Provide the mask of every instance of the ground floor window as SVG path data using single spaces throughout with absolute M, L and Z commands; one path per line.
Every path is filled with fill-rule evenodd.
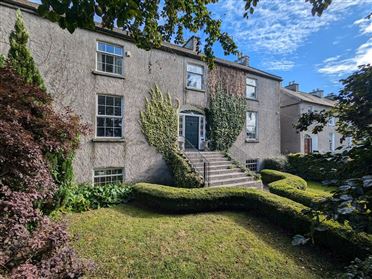
M 114 184 L 123 183 L 124 179 L 124 173 L 122 168 L 107 168 L 103 169 L 95 169 L 94 172 L 94 185 L 99 185 Z
M 248 159 L 250 160 L 246 160 L 246 168 L 252 171 L 257 172 L 258 170 L 258 159 Z

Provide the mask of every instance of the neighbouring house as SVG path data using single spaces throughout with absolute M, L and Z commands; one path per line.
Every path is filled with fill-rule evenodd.
M 301 114 L 309 112 L 319 112 L 323 110 L 328 110 L 335 105 L 335 101 L 330 97 L 325 97 L 323 90 L 318 89 L 308 93 L 301 92 L 299 89 L 299 84 L 293 82 L 284 88 L 281 88 L 280 106 L 281 140 L 281 151 L 283 154 L 294 153 L 303 153 L 307 154 L 315 152 L 323 153 L 330 152 L 336 152 L 338 147 L 341 146 L 341 135 L 336 130 L 336 118 L 331 118 L 327 125 L 325 127 L 322 132 L 315 134 L 311 132 L 313 125 L 309 127 L 308 131 L 297 132 L 293 125 L 297 122 Z M 351 140 L 349 137 L 344 144 L 351 144 Z
M 244 157 L 248 167 L 254 170 L 258 170 L 263 159 L 280 155 L 280 103 L 279 99 L 281 78 L 250 66 L 247 56 L 237 63 L 216 58 L 216 67 L 211 72 L 197 51 L 197 37 L 192 37 L 183 47 L 165 43 L 161 48 L 148 51 L 137 48 L 126 32 L 118 30 L 108 30 L 97 26 L 95 30 L 78 29 L 72 34 L 53 23 L 38 16 L 36 12 L 37 5 L 26 1 L 5 0 L 0 2 L 0 53 L 7 54 L 9 48 L 8 37 L 14 26 L 16 9 L 22 10 L 25 23 L 30 35 L 29 47 L 44 79 L 49 93 L 53 95 L 57 105 L 69 106 L 87 123 L 92 127 L 91 133 L 81 139 L 81 144 L 74 161 L 75 175 L 77 182 L 87 182 L 102 183 L 120 181 L 147 181 L 168 184 L 172 181 L 169 171 L 161 155 L 147 143 L 139 124 L 140 111 L 144 109 L 145 100 L 151 87 L 157 84 L 163 92 L 168 93 L 180 102 L 179 123 L 179 136 L 198 150 L 204 150 L 207 139 L 205 109 L 208 105 L 210 94 L 218 81 L 223 80 L 231 93 L 246 96 L 247 108 L 245 126 L 233 146 Z

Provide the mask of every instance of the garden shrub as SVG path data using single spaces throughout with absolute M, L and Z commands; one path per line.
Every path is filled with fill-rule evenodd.
M 246 101 L 243 96 L 235 95 L 228 93 L 221 84 L 211 96 L 210 101 L 210 107 L 207 111 L 207 127 L 208 137 L 210 140 L 211 149 L 223 151 L 228 150 L 234 143 L 241 132 L 245 121 L 246 105 Z
M 67 245 L 68 241 L 67 234 L 62 226 L 50 220 L 37 206 L 52 199 L 58 188 L 51 175 L 46 155 L 51 152 L 56 152 L 68 154 L 78 147 L 78 135 L 84 130 L 77 116 L 72 115 L 68 111 L 58 114 L 54 111 L 51 97 L 37 86 L 27 83 L 8 64 L 0 69 L 0 218 L 1 222 L 0 231 L 0 277 L 27 278 L 75 278 L 81 276 L 83 272 L 83 264 L 75 258 L 74 253 Z
M 170 95 L 165 98 L 159 88 L 157 86 L 149 91 L 152 100 L 146 100 L 145 110 L 140 115 L 140 121 L 143 133 L 145 136 L 149 144 L 155 147 L 158 152 L 162 154 L 174 178 L 176 187 L 189 187 L 194 188 L 203 186 L 203 179 L 200 174 L 193 169 L 190 164 L 183 155 L 177 144 L 178 138 L 178 116 L 177 109 L 173 104 Z
M 340 162 L 333 160 L 334 156 L 338 156 L 330 153 L 322 154 L 313 153 L 311 154 L 291 154 L 287 155 L 289 166 L 288 171 L 309 180 L 318 181 L 337 179 L 340 178 L 337 170 L 341 168 L 343 164 Z
M 273 170 L 262 170 L 261 175 L 264 183 L 268 184 L 269 191 L 280 196 L 285 197 L 302 204 L 310 207 L 311 206 L 319 203 L 329 196 L 327 196 L 311 192 L 306 191 L 307 185 L 306 181 L 299 177 L 294 175 Z M 303 187 L 304 183 L 306 186 L 305 188 Z
M 205 212 L 219 210 L 246 210 L 263 217 L 267 218 L 269 221 L 295 233 L 308 233 L 312 225 L 312 219 L 303 213 L 308 207 L 283 197 L 278 196 L 274 194 L 254 189 L 240 188 L 223 188 L 183 189 L 167 186 L 144 183 L 139 183 L 134 186 L 134 195 L 136 200 L 156 210 L 160 210 L 170 213 L 188 213 Z M 333 221 L 326 221 L 324 224 L 325 230 L 314 232 L 315 243 L 330 249 L 341 258 L 350 261 L 356 257 L 365 258 L 372 250 L 372 236 L 364 233 L 356 233 L 349 227 Z
M 59 211 L 63 211 L 80 212 L 86 211 L 90 209 L 95 209 L 103 207 L 108 207 L 112 205 L 126 202 L 131 199 L 132 193 L 132 189 L 131 185 L 114 184 L 102 185 L 97 186 L 89 184 L 81 184 L 79 185 L 73 184 L 67 185 L 61 188 L 59 196 L 61 197 Z
M 281 171 L 285 171 L 284 172 L 289 170 L 289 166 L 287 157 L 285 156 L 276 156 L 278 157 L 267 158 L 263 160 L 263 168 L 268 169 Z
M 270 170 L 266 169 L 259 172 L 261 173 L 262 181 L 266 184 L 271 184 L 271 183 L 279 180 L 287 185 L 296 189 L 302 190 L 306 190 L 307 186 L 307 182 L 305 180 L 298 176 L 287 173 L 274 170 Z

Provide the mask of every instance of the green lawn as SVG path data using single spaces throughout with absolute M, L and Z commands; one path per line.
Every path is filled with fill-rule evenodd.
M 68 214 L 67 218 L 70 233 L 76 237 L 72 244 L 82 257 L 92 259 L 96 265 L 95 271 L 86 277 L 91 278 L 282 278 L 331 278 L 335 271 L 335 267 L 325 255 L 308 247 L 292 247 L 290 236 L 277 228 L 269 224 L 266 220 L 253 217 L 244 213 L 222 212 L 184 215 L 169 215 L 156 213 L 138 207 L 134 205 L 123 205 L 118 207 L 100 209 L 78 214 Z
M 329 196 L 333 194 L 331 192 L 336 190 L 338 188 L 334 186 L 325 186 L 318 182 L 311 181 L 307 181 L 308 187 L 307 186 L 307 191 L 318 194 L 323 194 L 321 195 Z

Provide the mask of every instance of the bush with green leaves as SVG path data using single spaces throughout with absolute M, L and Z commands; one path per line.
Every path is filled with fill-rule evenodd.
M 352 261 L 350 265 L 346 267 L 346 271 L 341 278 L 346 279 L 371 279 L 372 277 L 372 255 L 371 255 L 364 260 L 360 260 L 358 257 L 353 261 Z
M 215 92 L 211 94 L 210 103 L 210 107 L 207 111 L 207 127 L 208 137 L 210 140 L 210 148 L 214 150 L 226 151 L 232 146 L 241 132 L 245 122 L 246 104 L 245 97 L 228 93 L 222 86 L 219 86 Z
M 289 170 L 289 166 L 288 159 L 286 156 L 276 156 L 278 157 L 273 157 L 264 159 L 263 162 L 263 168 L 268 169 L 274 170 L 283 171 L 285 172 Z
M 314 153 L 310 154 L 287 154 L 288 164 L 288 171 L 309 180 L 318 181 L 337 179 L 339 178 L 338 170 L 342 167 L 344 163 L 336 159 L 341 155 L 339 154 L 333 154 L 329 153 L 323 154 Z
M 132 185 L 113 184 L 94 186 L 90 184 L 72 184 L 70 185 L 66 185 L 60 188 L 58 197 L 60 197 L 59 204 L 60 206 L 59 211 L 63 211 L 81 212 L 86 211 L 91 209 L 95 209 L 103 207 L 108 207 L 112 205 L 126 202 L 131 199 L 132 195 Z
M 317 193 L 306 191 L 307 182 L 301 178 L 294 175 L 273 170 L 268 170 L 266 169 L 261 171 L 262 180 L 267 184 L 270 192 L 278 195 L 284 197 L 288 198 L 292 200 L 300 203 L 306 206 L 313 206 L 314 204 L 318 204 L 328 197 Z
M 169 94 L 166 98 L 157 86 L 156 86 L 150 90 L 150 100 L 146 98 L 145 110 L 140 113 L 140 122 L 142 130 L 149 144 L 155 147 L 158 152 L 162 154 L 174 178 L 176 187 L 189 187 L 194 188 L 203 186 L 203 179 L 200 174 L 193 169 L 182 153 L 177 144 L 178 138 L 178 108 L 173 105 L 172 100 Z
M 139 183 L 134 186 L 134 196 L 135 200 L 156 210 L 172 213 L 189 213 L 206 212 L 220 210 L 231 210 L 248 211 L 263 217 L 289 231 L 296 233 L 303 233 L 308 232 L 313 225 L 313 220 L 302 212 L 308 209 L 308 207 L 283 197 L 260 190 L 241 187 L 187 189 L 144 183 Z M 333 221 L 327 220 L 324 224 L 325 230 L 319 230 L 314 233 L 315 244 L 329 248 L 336 254 L 347 261 L 353 260 L 357 256 L 363 259 L 369 254 L 372 249 L 372 236 L 364 233 L 358 233 L 352 230 L 349 226 L 340 224 Z

